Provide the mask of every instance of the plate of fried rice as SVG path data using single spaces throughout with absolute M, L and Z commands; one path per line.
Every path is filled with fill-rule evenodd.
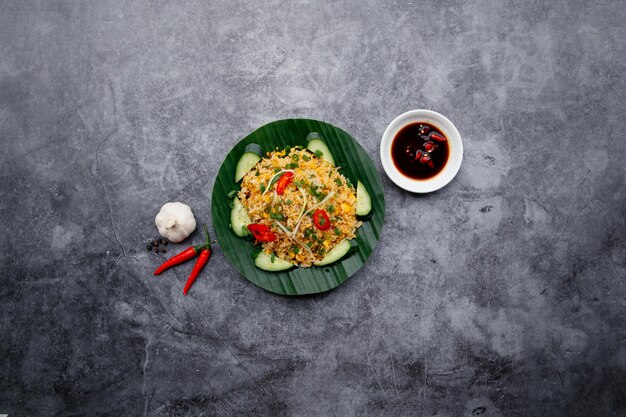
M 319 293 L 333 289 L 355 274 L 365 263 L 372 253 L 381 234 L 385 213 L 384 194 L 381 180 L 374 163 L 357 141 L 343 130 L 324 122 L 307 119 L 287 119 L 273 122 L 258 128 L 235 145 L 225 158 L 216 178 L 212 195 L 212 218 L 215 231 L 222 250 L 230 262 L 242 276 L 258 286 L 271 292 L 286 295 L 299 295 Z

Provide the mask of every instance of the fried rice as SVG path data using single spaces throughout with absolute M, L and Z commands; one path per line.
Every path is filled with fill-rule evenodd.
M 331 166 L 327 161 L 300 147 L 295 147 L 288 149 L 269 152 L 244 176 L 238 197 L 254 223 L 266 225 L 277 235 L 277 239 L 271 242 L 263 242 L 262 247 L 265 252 L 303 267 L 308 267 L 319 261 L 343 239 L 351 239 L 355 237 L 356 230 L 362 223 L 356 218 L 356 191 L 350 181 L 339 172 L 340 168 Z M 319 209 L 325 210 L 330 219 L 331 227 L 324 231 L 317 228 L 313 221 L 313 213 Z M 294 178 L 282 195 L 278 195 L 275 190 L 278 178 L 285 172 L 293 172 Z

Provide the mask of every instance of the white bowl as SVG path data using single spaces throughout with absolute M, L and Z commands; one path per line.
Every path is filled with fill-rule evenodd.
M 380 154 L 382 165 L 388 177 L 398 186 L 408 191 L 416 193 L 427 193 L 435 191 L 445 186 L 455 177 L 459 170 L 463 159 L 463 144 L 459 133 L 454 125 L 445 116 L 433 111 L 420 109 L 406 112 L 394 119 L 386 129 L 381 139 Z M 425 122 L 433 125 L 445 134 L 449 142 L 449 158 L 443 169 L 435 176 L 424 180 L 420 180 L 409 177 L 400 172 L 393 162 L 391 153 L 392 143 L 398 132 L 407 125 L 421 122 Z

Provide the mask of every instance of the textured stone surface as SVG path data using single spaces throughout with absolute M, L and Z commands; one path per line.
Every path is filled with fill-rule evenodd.
M 626 414 L 625 244 L 626 10 L 622 1 L 399 2 L 395 1 L 279 2 L 0 0 L 0 231 L 2 235 L 0 305 L 0 412 L 14 416 L 93 415 L 206 416 L 210 415 L 337 416 L 616 416 Z M 157 234 L 152 220 L 162 203 L 175 199 L 191 205 L 199 222 L 210 222 L 210 191 L 221 160 L 235 142 L 263 123 L 287 117 L 315 117 L 346 129 L 370 152 L 384 178 L 388 217 L 380 244 L 367 265 L 345 285 L 325 295 L 295 299 L 270 295 L 239 277 L 218 250 L 188 298 L 180 294 L 189 265 L 155 279 L 150 273 L 165 256 L 145 253 L 144 240 Z M 401 191 L 384 176 L 377 153 L 382 131 L 396 115 L 413 108 L 429 108 L 445 114 L 459 127 L 467 153 L 457 180 L 435 194 L 418 197 Z

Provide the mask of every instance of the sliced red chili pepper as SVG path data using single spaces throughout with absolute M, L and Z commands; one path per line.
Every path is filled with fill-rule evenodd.
M 314 212 L 313 219 L 315 226 L 320 230 L 325 231 L 323 230 L 328 230 L 331 226 L 330 220 L 328 214 L 323 210 L 319 209 Z
M 431 132 L 429 135 L 430 139 L 432 139 L 439 142 L 445 142 L 447 139 L 443 136 L 442 135 L 437 133 L 438 132 Z
M 278 195 L 282 195 L 289 184 L 293 181 L 294 175 L 292 172 L 285 172 L 280 178 L 277 183 L 276 186 L 276 192 Z
M 277 236 L 267 226 L 260 224 L 251 224 L 247 226 L 248 230 L 252 233 L 255 239 L 261 242 L 270 242 L 276 240 Z

